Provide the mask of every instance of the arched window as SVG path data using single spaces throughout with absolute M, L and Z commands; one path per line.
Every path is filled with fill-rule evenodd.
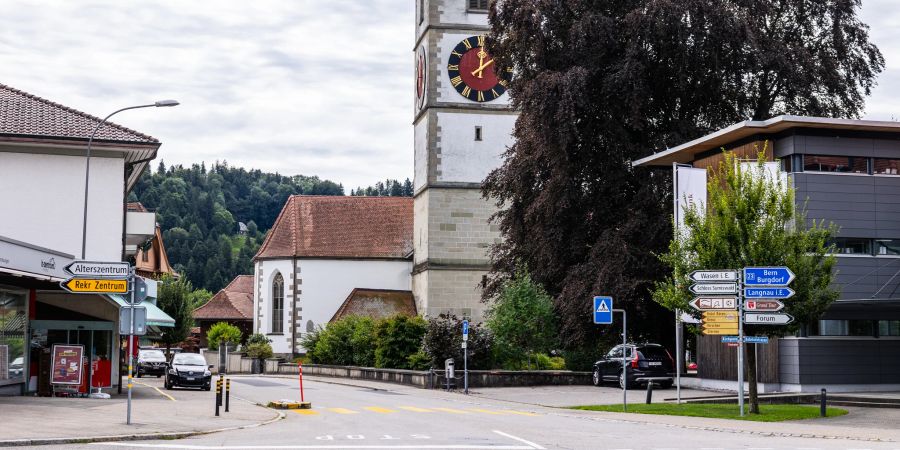
M 272 287 L 272 320 L 271 333 L 283 333 L 284 313 L 284 281 L 282 275 L 279 273 L 274 276 Z

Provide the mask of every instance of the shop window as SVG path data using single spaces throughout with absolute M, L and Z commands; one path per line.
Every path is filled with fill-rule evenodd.
M 277 273 L 274 278 L 272 286 L 272 320 L 271 333 L 283 333 L 284 313 L 284 281 L 281 274 Z
M 868 174 L 868 158 L 861 157 L 818 155 L 804 155 L 803 160 L 803 170 L 813 172 L 855 173 L 862 174 Z
M 25 331 L 27 320 L 25 311 L 26 303 L 26 297 L 25 293 L 0 289 L 0 386 L 24 382 L 25 372 L 25 354 L 26 346 Z
M 900 320 L 880 320 L 878 322 L 879 336 L 900 336 Z
M 876 255 L 900 255 L 900 239 L 876 239 L 875 241 Z
M 873 161 L 873 173 L 883 175 L 900 175 L 900 159 L 875 158 Z
M 877 321 L 869 320 L 819 320 L 819 326 L 818 335 L 823 336 L 858 336 L 862 337 L 869 336 L 874 336 L 874 325 Z
M 848 254 L 871 255 L 871 240 L 863 238 L 834 238 L 831 242 L 835 247 L 835 253 L 847 255 Z
M 468 11 L 487 12 L 489 4 L 489 0 L 468 0 Z

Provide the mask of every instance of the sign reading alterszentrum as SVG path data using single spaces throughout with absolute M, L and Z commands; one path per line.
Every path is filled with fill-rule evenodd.
M 83 261 L 75 261 L 66 266 L 65 270 L 72 275 L 78 277 L 88 276 L 93 277 L 125 278 L 129 276 L 129 272 L 130 268 L 128 263 L 124 262 L 105 262 Z

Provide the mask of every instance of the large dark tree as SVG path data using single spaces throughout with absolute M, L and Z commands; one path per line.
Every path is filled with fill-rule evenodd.
M 514 107 L 521 111 L 514 130 L 515 144 L 506 151 L 504 164 L 486 179 L 483 192 L 502 208 L 495 218 L 505 239 L 492 250 L 493 272 L 487 283 L 486 296 L 495 295 L 501 282 L 523 262 L 554 298 L 564 344 L 573 348 L 593 342 L 598 331 L 590 323 L 590 295 L 610 294 L 629 311 L 639 337 L 668 340 L 671 317 L 650 300 L 651 284 L 666 274 L 654 253 L 663 253 L 671 236 L 671 180 L 669 172 L 631 168 L 631 161 L 657 150 L 681 143 L 744 119 L 764 119 L 780 114 L 857 117 L 884 61 L 878 49 L 868 41 L 867 27 L 857 19 L 858 0 L 618 0 L 498 0 L 491 5 L 489 46 L 498 67 L 513 67 L 515 75 L 509 90 Z

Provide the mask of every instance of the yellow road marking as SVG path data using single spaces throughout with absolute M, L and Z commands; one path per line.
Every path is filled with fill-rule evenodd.
M 155 390 L 160 394 L 165 397 L 166 397 L 172 401 L 176 401 L 176 399 L 170 395 L 164 392 L 158 388 L 153 386 L 148 385 L 144 383 L 137 381 L 134 382 L 143 386 L 151 388 Z
M 502 412 L 494 411 L 483 409 L 470 409 L 470 411 L 493 415 L 503 415 L 504 413 Z
M 412 406 L 400 406 L 397 408 L 414 412 L 426 413 L 430 413 L 434 411 L 431 410 Z
M 364 407 L 363 409 L 378 413 L 394 413 L 397 411 L 389 409 L 380 407 Z
M 358 414 L 359 412 L 344 408 L 326 408 L 327 410 L 340 414 Z
M 507 410 L 502 411 L 506 413 L 513 414 L 527 416 L 539 416 L 539 414 L 528 412 L 521 411 Z
M 438 411 L 439 411 L 451 413 L 456 414 L 469 414 L 468 412 L 461 410 L 449 408 L 431 408 Z
M 290 411 L 292 411 L 298 414 L 305 415 L 317 415 L 320 414 L 316 411 L 309 409 L 294 409 Z

